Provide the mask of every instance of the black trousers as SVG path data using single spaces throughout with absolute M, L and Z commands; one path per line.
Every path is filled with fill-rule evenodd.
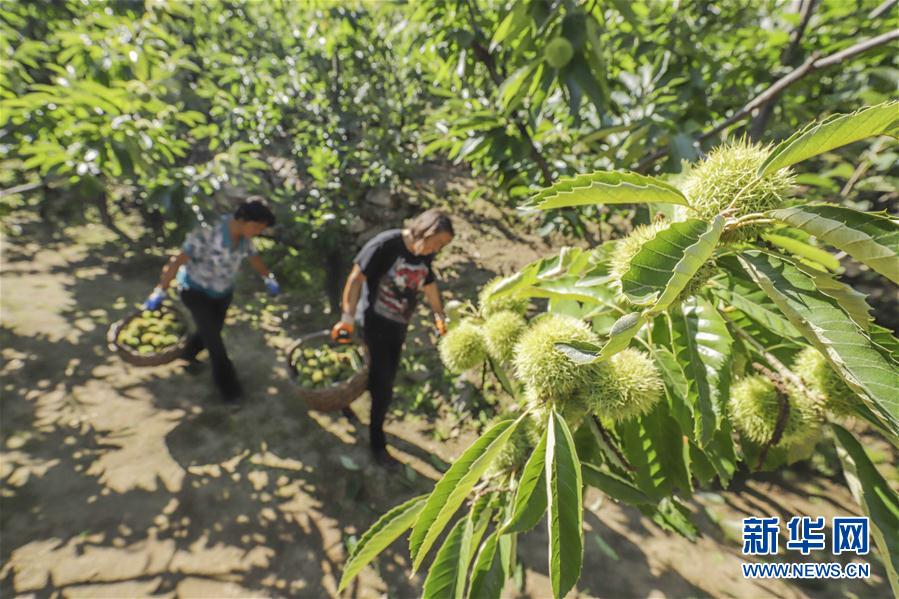
M 182 301 L 192 314 L 197 330 L 189 339 L 182 358 L 193 361 L 201 350 L 208 349 L 214 382 L 226 401 L 235 399 L 240 396 L 242 391 L 233 365 L 227 354 L 221 335 L 227 310 L 232 300 L 232 294 L 218 298 L 212 297 L 200 291 L 185 288 L 181 292 Z
M 368 310 L 365 315 L 363 334 L 370 358 L 368 389 L 371 396 L 370 441 L 372 450 L 376 451 L 386 448 L 386 438 L 383 430 L 384 422 L 389 406 L 393 398 L 393 386 L 399 366 L 401 353 L 405 339 L 407 325 L 384 318 Z

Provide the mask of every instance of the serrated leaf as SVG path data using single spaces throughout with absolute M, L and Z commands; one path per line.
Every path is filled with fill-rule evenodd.
M 502 525 L 500 534 L 515 532 L 525 532 L 533 528 L 543 516 L 546 510 L 547 502 L 545 478 L 545 466 L 547 435 L 545 430 L 543 435 L 526 463 L 521 475 L 512 505 L 511 515 L 508 521 Z
M 473 569 L 467 597 L 475 599 L 499 599 L 505 583 L 505 578 L 502 566 L 501 553 L 497 551 L 499 531 L 494 531 L 484 542 L 477 555 Z
M 545 280 L 569 276 L 578 275 L 586 269 L 590 264 L 592 253 L 579 248 L 569 246 L 565 246 L 561 248 L 559 255 L 550 259 L 545 261 L 538 274 L 538 280 Z
M 538 280 L 537 278 L 546 261 L 545 259 L 540 259 L 527 265 L 518 272 L 501 279 L 498 283 L 493 286 L 492 291 L 488 297 L 500 297 L 508 295 L 516 295 L 524 289 L 532 285 Z
M 659 366 L 666 384 L 673 389 L 676 394 L 682 397 L 686 397 L 689 391 L 689 384 L 682 369 L 673 353 L 663 347 L 653 347 L 652 353 L 656 361 Z
M 629 346 L 630 342 L 650 319 L 647 315 L 637 312 L 621 316 L 613 325 L 609 334 L 609 338 L 596 357 L 593 361 L 602 361 L 608 358 Z
M 597 466 L 589 463 L 581 463 L 584 483 L 597 488 L 613 499 L 630 505 L 651 504 L 655 501 L 628 481 L 614 474 L 601 471 Z
M 838 425 L 831 423 L 837 442 L 838 455 L 842 463 L 844 475 L 851 492 L 865 514 L 870 518 L 871 530 L 876 544 L 879 548 L 893 593 L 899 596 L 899 521 L 899 496 L 881 475 L 858 441 L 850 432 Z
M 774 234 L 766 234 L 762 235 L 763 239 L 776 246 L 796 256 L 810 260 L 824 268 L 832 272 L 839 269 L 840 264 L 836 257 L 825 250 L 812 245 L 801 240 L 790 237 Z
M 466 583 L 469 566 L 474 556 L 475 549 L 479 546 L 493 515 L 492 497 L 488 495 L 483 495 L 475 501 L 466 518 L 465 529 L 458 555 L 458 560 L 455 570 L 456 579 L 451 594 L 438 593 L 433 597 L 452 597 L 456 599 L 462 599 L 465 594 Z
M 470 536 L 470 530 L 467 526 L 469 519 L 465 518 L 459 520 L 451 530 L 437 553 L 434 561 L 430 568 L 423 587 L 422 599 L 444 599 L 455 597 L 456 593 L 458 568 L 459 569 L 465 542 L 466 533 Z
M 723 318 L 706 299 L 690 298 L 671 314 L 672 346 L 690 385 L 690 391 L 686 398 L 693 411 L 694 423 L 694 437 L 701 446 L 707 445 L 712 439 L 723 417 L 730 387 L 730 371 L 732 339 Z
M 759 176 L 784 168 L 809 158 L 869 137 L 886 134 L 896 136 L 896 128 L 899 121 L 899 101 L 890 101 L 875 106 L 863 108 L 853 113 L 833 115 L 819 122 L 812 123 L 779 144 L 772 151 L 758 171 Z
M 497 92 L 501 107 L 508 113 L 516 109 L 519 105 L 528 89 L 524 84 L 528 81 L 537 65 L 531 63 L 527 63 L 511 74 L 500 86 Z
M 586 304 L 604 306 L 615 310 L 614 290 L 609 286 L 586 287 L 579 285 L 579 280 L 575 275 L 564 278 L 550 281 L 541 281 L 520 291 L 518 295 L 536 298 L 541 298 L 561 300 L 574 300 Z
M 505 392 L 513 397 L 518 397 L 514 386 L 508 377 L 505 369 L 502 365 L 497 363 L 492 357 L 488 356 L 487 360 L 492 372 L 499 382 Z
M 549 573 L 554 596 L 560 599 L 572 588 L 579 578 L 583 559 L 583 502 L 581 470 L 572 436 L 564 419 L 553 408 L 547 428 L 545 469 L 547 500 L 547 521 L 549 536 Z
M 723 300 L 726 304 L 735 308 L 770 331 L 782 336 L 794 339 L 801 339 L 801 333 L 772 305 L 765 294 L 757 289 L 753 291 L 742 285 L 733 282 L 729 289 L 713 289 L 714 294 Z
M 343 590 L 361 570 L 403 533 L 410 528 L 425 504 L 426 496 L 422 495 L 409 500 L 387 512 L 366 531 L 355 547 L 348 559 L 339 584 L 338 592 Z
M 723 231 L 724 219 L 717 215 L 710 224 L 698 219 L 672 223 L 669 227 L 657 233 L 654 238 L 644 243 L 639 252 L 632 258 L 630 268 L 621 278 L 622 290 L 627 299 L 637 305 L 652 305 L 650 312 L 660 312 L 674 302 L 697 272 L 711 257 Z
M 837 301 L 840 306 L 861 329 L 867 332 L 872 320 L 870 313 L 871 308 L 866 301 L 866 295 L 856 290 L 848 285 L 837 280 L 827 273 L 812 269 L 802 264 L 796 264 L 797 268 L 812 278 L 818 291 Z
M 895 365 L 899 366 L 899 341 L 890 330 L 873 323 L 871 323 L 868 333 L 871 339 L 884 355 L 888 357 Z
M 660 202 L 687 205 L 687 199 L 677 188 L 659 179 L 627 171 L 599 171 L 592 173 L 579 175 L 562 179 L 539 192 L 529 200 L 525 207 L 546 210 L 565 207 L 599 204 L 650 203 Z
M 474 485 L 487 469 L 524 416 L 515 421 L 507 420 L 496 424 L 472 444 L 453 464 L 436 484 L 414 525 L 410 538 L 410 553 L 413 559 L 413 571 L 418 569 L 431 547 L 443 530 L 451 517 L 461 505 Z
M 684 446 L 683 435 L 676 421 L 670 416 L 666 404 L 662 401 L 650 413 L 643 417 L 626 420 L 616 424 L 616 429 L 620 434 L 623 452 L 633 469 L 634 481 L 638 488 L 656 502 L 678 488 L 689 491 L 691 487 L 684 457 Z
M 586 422 L 594 441 L 601 452 L 608 465 L 623 473 L 627 472 L 630 467 L 626 464 L 622 460 L 617 451 L 612 445 L 612 441 L 606 438 L 601 430 L 596 417 L 593 416 L 586 419 Z
M 725 322 L 717 311 L 707 300 L 693 297 L 682 303 L 679 310 L 672 312 L 672 346 L 689 383 L 688 403 L 692 407 L 694 418 L 694 437 L 702 447 L 707 445 L 712 439 L 723 417 L 729 392 L 732 339 Z
M 695 540 L 698 536 L 698 530 L 691 520 L 689 509 L 675 496 L 663 498 L 653 510 L 641 509 L 644 513 L 652 518 L 654 522 L 664 529 L 677 533 L 690 540 Z
M 576 341 L 560 343 L 554 343 L 555 349 L 564 354 L 570 360 L 580 365 L 593 363 L 600 354 L 602 347 L 598 345 L 588 342 Z
M 788 261 L 765 252 L 751 251 L 737 257 L 751 278 L 758 284 L 791 322 L 828 360 L 831 365 L 852 389 L 861 395 L 869 409 L 884 422 L 874 422 L 879 426 L 886 426 L 894 437 L 899 437 L 899 399 L 896 394 L 899 384 L 899 370 L 878 350 L 860 327 L 849 317 L 836 300 L 818 291 L 814 279 Z
M 883 214 L 862 212 L 841 206 L 827 205 L 804 205 L 776 210 L 768 213 L 773 217 L 814 236 L 823 242 L 845 252 L 895 283 L 899 284 L 899 223 Z

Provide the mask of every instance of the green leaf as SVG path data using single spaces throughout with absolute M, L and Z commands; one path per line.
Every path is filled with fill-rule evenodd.
M 418 569 L 434 542 L 441 533 L 452 516 L 461 505 L 474 485 L 487 469 L 524 416 L 515 421 L 507 420 L 496 424 L 472 444 L 456 461 L 436 484 L 426 503 L 414 525 L 410 538 L 410 553 L 413 559 L 413 571 Z
M 895 394 L 899 386 L 899 369 L 880 352 L 861 328 L 850 318 L 837 301 L 818 290 L 814 279 L 788 261 L 764 252 L 752 251 L 738 256 L 743 267 L 749 275 L 766 293 L 803 336 L 817 348 L 851 388 L 861 395 L 867 405 L 883 422 L 874 422 L 879 426 L 886 426 L 895 438 L 899 435 L 899 397 Z
M 871 339 L 894 364 L 899 365 L 899 341 L 890 330 L 873 323 L 869 327 L 869 335 Z
M 572 361 L 579 365 L 588 364 L 595 362 L 601 351 L 602 347 L 598 345 L 588 342 L 576 341 L 571 341 L 567 342 L 554 343 L 555 349 L 562 353 Z
M 387 512 L 365 532 L 349 556 L 340 581 L 338 592 L 342 591 L 358 574 L 361 570 L 411 526 L 425 505 L 426 495 L 421 495 L 413 498 Z
M 469 591 L 467 596 L 474 599 L 499 599 L 505 583 L 505 578 L 502 567 L 501 554 L 497 551 L 499 531 L 494 531 L 485 541 L 478 552 L 472 572 Z
M 525 532 L 533 528 L 543 516 L 546 510 L 547 502 L 545 475 L 545 463 L 547 439 L 547 431 L 544 432 L 540 440 L 524 467 L 521 475 L 512 505 L 511 517 L 501 528 L 500 535 L 512 532 Z
M 488 297 L 500 297 L 508 295 L 519 295 L 522 290 L 534 284 L 538 279 L 538 275 L 547 260 L 540 259 L 529 264 L 518 272 L 502 279 L 492 288 L 492 292 Z
M 469 566 L 475 556 L 475 549 L 479 546 L 484 535 L 493 518 L 494 504 L 492 495 L 488 494 L 482 496 L 476 501 L 469 514 L 466 532 L 460 557 L 455 590 L 455 599 L 462 599 L 465 595 L 466 582 Z M 470 534 L 467 528 L 471 529 Z
M 766 233 L 762 235 L 763 239 L 776 246 L 796 256 L 810 260 L 820 265 L 824 268 L 830 271 L 835 271 L 839 269 L 840 264 L 836 257 L 827 251 L 795 238 L 779 235 Z
M 533 72 L 535 65 L 528 63 L 519 68 L 513 73 L 502 83 L 497 92 L 499 96 L 500 104 L 507 113 L 516 109 L 521 102 L 527 90 L 524 85 Z
M 614 440 L 605 436 L 600 428 L 597 417 L 591 416 L 586 419 L 586 423 L 595 443 L 597 448 L 601 451 L 604 459 L 609 466 L 616 469 L 623 474 L 632 468 L 625 463 L 619 453 L 617 446 L 613 446 Z M 593 455 L 592 451 L 590 453 L 584 455 Z
M 776 210 L 768 213 L 773 217 L 814 236 L 823 242 L 845 252 L 895 283 L 899 284 L 899 223 L 881 213 L 867 213 L 840 206 L 828 205 L 804 205 Z
M 644 244 L 631 261 L 630 269 L 621 278 L 623 294 L 633 303 L 639 305 L 652 305 L 651 312 L 661 312 L 676 300 L 692 278 L 711 257 L 723 230 L 724 220 L 721 216 L 716 216 L 711 223 L 696 219 L 673 223 Z
M 467 525 L 470 521 L 469 517 L 459 520 L 451 530 L 438 552 L 425 580 L 423 588 L 423 598 L 430 599 L 445 599 L 455 597 L 457 584 L 457 575 L 463 556 L 466 534 L 470 540 L 471 529 Z
M 757 322 L 770 331 L 791 339 L 801 339 L 801 333 L 772 305 L 766 295 L 758 289 L 752 290 L 738 282 L 733 281 L 729 289 L 716 288 L 712 292 L 728 305 L 737 309 L 753 320 Z
M 606 359 L 628 347 L 631 341 L 646 323 L 650 321 L 650 317 L 645 314 L 635 312 L 621 317 L 615 322 L 610 331 L 609 338 L 593 361 L 601 361 Z
M 866 295 L 856 290 L 848 285 L 837 280 L 827 273 L 810 268 L 802 264 L 796 264 L 797 268 L 807 275 L 812 278 L 818 291 L 837 301 L 843 309 L 862 330 L 868 331 L 872 320 L 870 313 L 871 308 L 866 301 Z
M 627 171 L 598 171 L 593 173 L 564 178 L 537 193 L 525 207 L 546 210 L 557 208 L 597 204 L 648 203 L 660 202 L 687 205 L 687 199 L 677 188 L 659 179 Z
M 564 419 L 553 408 L 547 430 L 545 466 L 547 498 L 548 502 L 547 517 L 549 536 L 549 573 L 554 596 L 561 598 L 572 588 L 579 578 L 583 559 L 583 503 L 581 469 L 571 434 Z
M 680 534 L 690 540 L 695 540 L 698 536 L 698 530 L 692 522 L 690 518 L 690 513 L 688 509 L 676 496 L 663 498 L 654 509 L 640 508 L 644 513 L 653 519 L 654 522 L 664 529 Z
M 633 470 L 634 481 L 639 489 L 657 502 L 677 488 L 689 491 L 691 487 L 684 455 L 684 442 L 681 430 L 676 421 L 670 416 L 666 403 L 661 402 L 645 417 L 629 419 L 615 425 L 621 437 L 622 449 Z
M 655 501 L 647 495 L 629 481 L 611 473 L 604 472 L 594 465 L 587 463 L 582 463 L 583 482 L 602 491 L 613 499 L 630 505 L 651 504 Z
M 896 128 L 899 121 L 899 101 L 891 101 L 874 106 L 861 109 L 853 113 L 833 115 L 819 122 L 812 123 L 776 146 L 758 170 L 759 176 L 784 168 L 809 158 L 866 138 L 884 134 L 896 136 Z
M 513 397 L 518 397 L 514 386 L 508 377 L 504 367 L 500 364 L 496 363 L 492 357 L 488 356 L 488 362 L 492 372 L 499 382 L 506 393 Z
M 710 442 L 724 417 L 726 403 L 729 393 L 731 358 L 733 341 L 723 318 L 707 300 L 693 297 L 682 303 L 679 310 L 672 312 L 672 346 L 689 384 L 688 403 L 692 408 L 694 416 L 694 437 L 702 447 Z
M 890 584 L 895 595 L 899 597 L 899 517 L 899 497 L 878 471 L 865 452 L 862 446 L 849 431 L 836 424 L 831 423 L 837 442 L 838 454 L 842 462 L 844 475 L 851 492 L 865 514 L 870 518 L 871 528 L 875 542 L 880 551 Z
M 585 304 L 606 306 L 610 309 L 615 309 L 614 290 L 609 286 L 586 287 L 579 284 L 579 279 L 575 276 L 571 276 L 560 279 L 548 281 L 541 281 L 536 284 L 522 290 L 519 295 L 535 298 L 543 298 L 561 300 L 574 300 Z

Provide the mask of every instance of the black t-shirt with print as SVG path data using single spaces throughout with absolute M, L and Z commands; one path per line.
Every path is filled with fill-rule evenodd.
M 365 276 L 368 290 L 367 310 L 387 319 L 404 324 L 409 322 L 414 312 L 419 294 L 424 286 L 434 281 L 435 277 L 431 266 L 434 255 L 415 255 L 407 249 L 403 240 L 401 229 L 390 229 L 379 234 L 366 243 L 354 259 L 354 263 L 358 265 Z

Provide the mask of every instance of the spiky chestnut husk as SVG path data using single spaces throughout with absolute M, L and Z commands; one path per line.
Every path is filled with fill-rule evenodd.
M 529 301 L 527 298 L 521 298 L 510 295 L 506 295 L 498 297 L 488 297 L 502 280 L 502 277 L 496 277 L 484 285 L 479 294 L 479 307 L 481 314 L 484 318 L 488 318 L 493 314 L 504 311 L 510 311 L 518 314 L 523 315 L 527 312 Z
M 714 276 L 719 272 L 717 264 L 714 260 L 710 260 L 702 265 L 693 276 L 679 295 L 678 299 L 681 300 L 688 298 L 694 295 Z
M 572 432 L 578 429 L 583 421 L 584 417 L 590 413 L 590 404 L 584 392 L 573 394 L 563 398 L 559 398 L 551 402 L 546 402 L 529 388 L 525 393 L 525 407 L 529 412 L 529 417 L 533 426 L 541 435 L 547 424 L 549 412 L 554 407 L 565 420 Z
M 579 366 L 554 347 L 556 343 L 575 341 L 599 344 L 599 338 L 584 322 L 569 316 L 549 313 L 534 321 L 530 329 L 524 332 L 516 345 L 513 361 L 516 376 L 534 396 L 546 402 L 554 402 L 580 393 L 591 378 L 595 365 Z
M 514 354 L 515 345 L 527 326 L 525 319 L 520 315 L 510 311 L 502 311 L 494 314 L 486 321 L 483 327 L 483 333 L 488 354 L 495 360 L 502 362 L 510 361 Z
M 631 261 L 639 252 L 644 243 L 655 237 L 659 231 L 665 228 L 670 224 L 664 221 L 657 221 L 647 225 L 640 225 L 634 228 L 631 233 L 617 241 L 609 262 L 610 272 L 616 280 L 620 280 L 629 269 Z
M 776 429 L 780 407 L 777 390 L 770 380 L 760 375 L 752 375 L 737 382 L 731 389 L 729 411 L 732 419 L 741 433 L 754 442 L 764 444 L 770 441 Z M 789 393 L 789 410 L 787 420 L 782 436 L 777 446 L 786 448 L 799 445 L 820 435 L 820 413 L 809 399 L 799 393 Z
M 704 160 L 693 167 L 684 185 L 684 192 L 689 200 L 692 215 L 708 221 L 726 209 L 735 198 L 739 198 L 734 206 L 735 212 L 731 215 L 736 217 L 780 207 L 793 186 L 794 179 L 790 169 L 783 169 L 767 174 L 760 179 L 756 179 L 757 171 L 770 154 L 770 147 L 751 143 L 743 138 L 725 143 L 712 150 Z M 752 186 L 744 191 L 748 184 Z
M 544 57 L 548 64 L 556 69 L 560 69 L 569 63 L 573 57 L 574 51 L 571 43 L 565 38 L 560 36 L 553 39 L 547 44 L 544 50 Z
M 644 352 L 631 348 L 626 348 L 600 364 L 589 390 L 589 404 L 592 411 L 598 416 L 618 422 L 647 414 L 664 396 L 664 384 L 660 371 L 652 359 Z
M 538 431 L 536 424 L 530 419 L 526 418 L 517 427 L 491 465 L 489 470 L 490 474 L 518 471 L 522 468 L 529 458 L 540 439 L 541 431 Z M 515 414 L 503 416 L 501 419 L 515 418 Z
M 457 374 L 480 365 L 486 360 L 487 354 L 485 343 L 479 326 L 469 320 L 463 320 L 458 326 L 448 332 L 441 340 L 439 344 L 439 351 L 441 359 L 446 368 L 452 372 Z
M 803 382 L 807 386 L 824 400 L 822 408 L 837 416 L 846 416 L 852 414 L 855 403 L 856 395 L 831 366 L 820 352 L 813 347 L 806 347 L 795 357 L 791 367 L 793 371 Z

